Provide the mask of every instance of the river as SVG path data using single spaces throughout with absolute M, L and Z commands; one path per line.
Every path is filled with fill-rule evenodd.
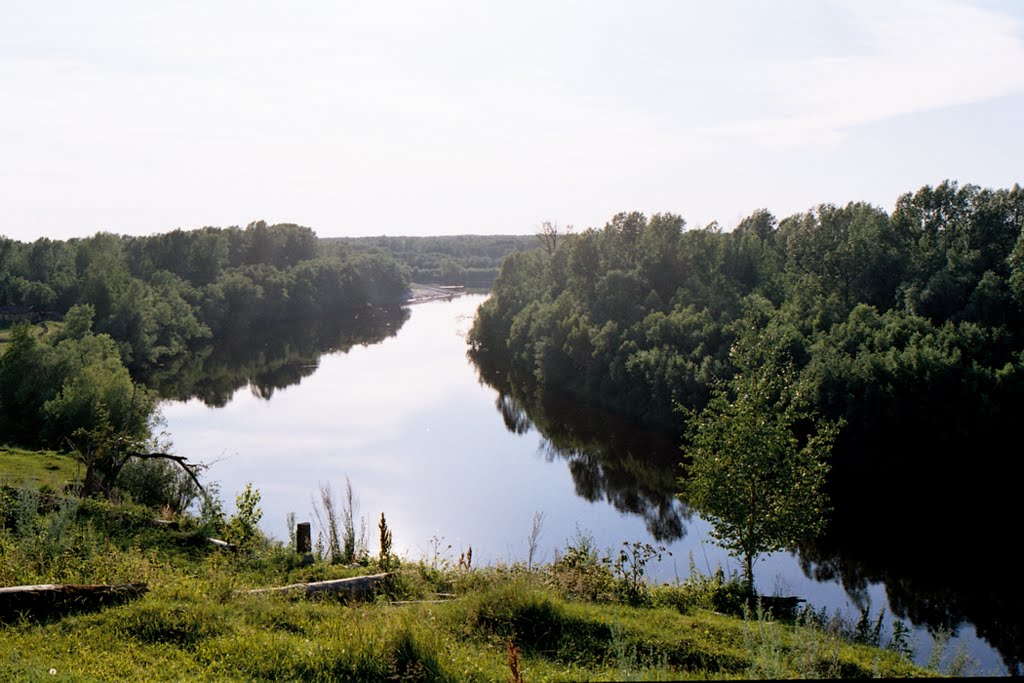
M 287 539 L 286 515 L 313 522 L 313 500 L 324 483 L 340 494 L 348 477 L 358 500 L 358 513 L 364 518 L 371 552 L 376 551 L 376 525 L 383 511 L 394 534 L 394 548 L 401 556 L 453 562 L 472 546 L 474 565 L 526 560 L 534 515 L 544 514 L 535 560 L 548 562 L 579 533 L 592 535 L 599 548 L 614 548 L 633 540 L 664 544 L 671 553 L 649 571 L 655 581 L 685 580 L 692 564 L 703 573 L 742 571 L 741 563 L 710 542 L 709 524 L 663 493 L 675 470 L 642 465 L 648 434 L 625 439 L 637 453 L 617 461 L 609 458 L 620 447 L 612 442 L 604 456 L 592 457 L 586 450 L 543 437 L 512 398 L 487 385 L 466 355 L 465 337 L 483 295 L 467 296 L 418 304 L 396 318 L 374 319 L 379 332 L 296 354 L 284 372 L 278 366 L 274 382 L 259 378 L 259 365 L 294 350 L 295 344 L 263 349 L 248 359 L 241 387 L 164 402 L 162 411 L 177 453 L 212 464 L 205 477 L 218 483 L 228 511 L 234 511 L 233 497 L 250 481 L 262 494 L 263 530 L 280 539 Z M 870 604 L 873 615 L 886 608 L 888 631 L 892 613 L 883 583 L 868 581 L 848 592 L 838 579 L 810 579 L 793 553 L 776 553 L 760 560 L 754 568 L 760 592 L 802 596 L 815 606 L 856 618 L 858 605 Z M 1002 657 L 966 623 L 949 645 L 949 654 L 965 646 L 978 675 L 1006 674 Z M 928 659 L 933 642 L 923 624 L 915 624 L 913 633 L 918 661 Z M 177 386 L 170 394 L 182 398 L 194 392 Z

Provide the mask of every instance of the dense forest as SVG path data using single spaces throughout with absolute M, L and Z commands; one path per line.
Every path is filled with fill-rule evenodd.
M 326 250 L 339 249 L 359 254 L 387 254 L 402 264 L 413 282 L 429 284 L 454 285 L 484 289 L 490 288 L 497 275 L 501 261 L 508 254 L 531 250 L 539 243 L 534 235 L 513 236 L 501 235 L 462 235 L 425 237 L 391 236 L 347 238 L 322 238 Z
M 549 234 L 544 248 L 510 256 L 503 264 L 489 300 L 481 307 L 470 337 L 474 357 L 482 364 L 497 364 L 545 389 L 553 388 L 652 425 L 681 431 L 685 411 L 703 408 L 715 383 L 728 380 L 736 370 L 729 354 L 737 341 L 797 369 L 801 390 L 819 414 L 846 420 L 845 443 L 872 434 L 921 430 L 954 436 L 980 432 L 1018 411 L 1024 388 L 1024 188 L 988 189 L 949 182 L 902 195 L 891 214 L 869 204 L 823 205 L 779 221 L 767 211 L 756 211 L 728 233 L 715 224 L 688 230 L 679 215 L 620 213 L 601 228 L 570 235 Z
M 1014 517 L 1018 488 L 1006 444 L 1015 442 L 1015 420 L 1024 405 L 1024 188 L 993 190 L 947 182 L 901 196 L 891 214 L 868 204 L 824 205 L 780 221 L 766 211 L 757 211 L 728 233 L 714 225 L 688 230 L 679 215 L 618 214 L 602 228 L 571 235 L 548 233 L 543 248 L 508 258 L 469 336 L 482 379 L 500 392 L 497 407 L 510 430 L 520 433 L 536 427 L 548 441 L 547 455 L 567 459 L 579 495 L 603 497 L 620 508 L 641 513 L 655 538 L 672 538 L 680 524 L 673 504 L 679 485 L 682 436 L 711 397 L 736 375 L 738 352 L 768 367 L 792 368 L 797 392 L 817 415 L 843 421 L 826 488 L 832 503 L 826 534 L 797 546 L 805 573 L 821 580 L 839 579 L 859 605 L 870 605 L 867 586 L 881 581 L 894 615 L 952 633 L 966 620 L 1002 653 L 1008 671 L 1020 670 L 1020 600 L 1000 586 L 1013 584 L 1013 571 L 966 548 L 997 548 L 1010 541 L 1004 521 Z M 669 435 L 667 447 L 635 424 L 605 435 L 615 420 L 604 409 Z
M 0 307 L 8 324 L 37 319 L 56 328 L 43 336 L 27 325 L 13 325 L 0 365 L 0 441 L 30 447 L 46 445 L 64 448 L 77 429 L 94 432 L 87 443 L 96 441 L 96 428 L 136 441 L 147 437 L 156 397 L 144 385 L 166 380 L 170 369 L 179 378 L 211 352 L 189 356 L 211 340 L 227 342 L 300 321 L 341 319 L 377 306 L 400 304 L 408 287 L 408 278 L 398 263 L 384 254 L 357 254 L 342 248 L 325 249 L 311 229 L 291 224 L 269 225 L 261 221 L 244 228 L 207 228 L 140 237 L 99 233 L 89 238 L 58 241 L 43 238 L 27 244 L 0 237 Z

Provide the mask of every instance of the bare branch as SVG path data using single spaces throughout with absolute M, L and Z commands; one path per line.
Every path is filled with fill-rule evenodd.
M 550 255 L 554 254 L 558 241 L 559 233 L 557 224 L 547 221 L 543 221 L 539 227 L 536 236 L 541 243 L 546 252 Z
M 145 460 L 148 459 L 163 459 L 170 460 L 177 463 L 189 476 L 203 494 L 206 495 L 206 492 L 196 475 L 195 471 L 200 465 L 187 463 L 187 458 L 183 456 L 178 456 L 165 453 L 156 453 L 128 452 L 126 455 L 126 460 L 133 457 Z

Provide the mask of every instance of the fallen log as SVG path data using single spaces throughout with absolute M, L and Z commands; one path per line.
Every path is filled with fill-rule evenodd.
M 148 588 L 146 583 L 99 585 L 71 585 L 49 584 L 4 587 L 0 587 L 0 619 L 5 620 L 22 616 L 40 617 L 56 613 L 93 609 L 106 605 L 118 604 L 140 597 L 147 592 Z
M 298 591 L 303 591 L 306 596 L 325 593 L 344 594 L 351 596 L 363 596 L 370 593 L 387 579 L 392 573 L 388 572 L 373 575 L 369 575 L 307 583 L 298 583 L 285 586 L 259 589 L 252 589 L 243 592 L 250 594 L 259 594 Z

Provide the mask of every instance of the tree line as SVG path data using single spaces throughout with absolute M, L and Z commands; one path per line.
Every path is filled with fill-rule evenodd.
M 383 254 L 357 254 L 344 250 L 324 250 L 312 229 L 290 224 L 268 225 L 260 220 L 244 228 L 209 228 L 138 237 L 100 233 L 88 238 L 59 241 L 43 238 L 27 244 L 0 237 L 0 305 L 34 306 L 58 323 L 43 335 L 25 323 L 10 328 L 8 345 L 0 359 L 0 443 L 74 450 L 83 458 L 92 458 L 103 468 L 134 450 L 151 447 L 157 395 L 145 385 L 168 368 L 181 366 L 190 353 L 211 340 L 223 341 L 301 320 L 350 317 L 369 307 L 400 304 L 408 287 L 408 277 L 396 261 Z
M 715 387 L 737 374 L 729 351 L 739 342 L 796 369 L 795 390 L 815 413 L 845 421 L 847 442 L 886 431 L 924 429 L 962 435 L 1007 418 L 1022 404 L 1024 357 L 1024 188 L 992 190 L 948 181 L 901 196 L 891 214 L 870 204 L 823 205 L 779 221 L 766 210 L 756 211 L 728 233 L 715 224 L 688 230 L 678 214 L 619 213 L 603 227 L 550 239 L 550 247 L 511 255 L 503 263 L 489 300 L 481 307 L 470 335 L 471 352 L 481 363 L 500 363 L 522 378 L 661 427 L 682 430 L 680 407 L 696 412 L 706 406 Z
M 350 249 L 355 253 L 384 254 L 392 257 L 401 263 L 412 281 L 425 284 L 458 285 L 474 288 L 490 288 L 496 277 L 502 259 L 509 254 L 529 250 L 536 246 L 536 238 L 531 235 L 461 235 L 457 236 L 388 236 L 345 238 L 323 238 L 324 245 L 330 249 Z
M 42 238 L 28 244 L 0 237 L 0 304 L 25 304 L 62 314 L 79 304 L 93 306 L 93 331 L 110 335 L 117 343 L 124 361 L 133 373 L 140 373 L 186 351 L 197 340 L 228 337 L 283 322 L 359 310 L 369 305 L 400 303 L 409 281 L 395 261 L 384 254 L 356 254 L 346 250 L 324 250 L 312 229 L 291 224 L 269 225 L 260 220 L 244 228 L 207 228 L 139 237 L 99 233 L 91 237 L 59 241 Z

